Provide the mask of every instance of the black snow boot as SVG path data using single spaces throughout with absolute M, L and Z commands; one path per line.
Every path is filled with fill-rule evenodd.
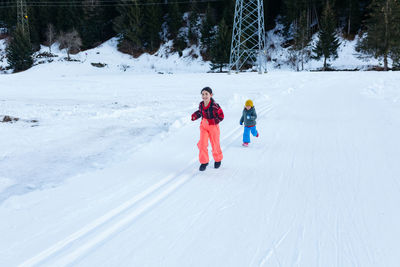
M 200 171 L 204 171 L 208 165 L 208 163 L 204 163 L 206 164 L 201 164 L 199 169 Z
M 221 165 L 221 161 L 217 162 L 214 163 L 214 168 L 216 168 L 216 169 L 220 167 Z

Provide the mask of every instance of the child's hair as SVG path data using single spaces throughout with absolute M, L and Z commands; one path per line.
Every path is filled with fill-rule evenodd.
M 201 90 L 201 94 L 203 91 L 206 91 L 210 93 L 211 95 L 212 93 L 212 89 L 209 87 L 205 87 Z
M 245 103 L 245 106 L 248 106 L 253 107 L 254 105 L 253 106 L 253 101 L 249 99 L 249 101 L 248 99 Z

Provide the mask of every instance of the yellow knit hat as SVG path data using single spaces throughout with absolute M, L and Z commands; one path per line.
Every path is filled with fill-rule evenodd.
M 253 107 L 253 103 L 252 100 L 248 99 L 250 100 L 248 100 L 245 102 L 245 106 L 248 106 Z

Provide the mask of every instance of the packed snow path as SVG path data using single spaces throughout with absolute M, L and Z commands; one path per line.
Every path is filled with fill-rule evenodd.
M 212 161 L 205 172 L 199 172 L 197 158 L 198 122 L 185 121 L 168 135 L 144 144 L 127 160 L 111 167 L 79 175 L 56 187 L 9 198 L 0 208 L 1 221 L 0 261 L 4 266 L 266 266 L 396 266 L 400 260 L 398 241 L 400 237 L 400 216 L 398 211 L 400 202 L 400 178 L 399 153 L 400 107 L 397 86 L 400 80 L 400 74 L 364 73 L 274 73 L 263 76 L 252 74 L 235 76 L 219 75 L 180 76 L 189 83 L 199 84 L 207 78 L 216 93 L 215 98 L 223 107 L 226 118 L 221 124 L 221 141 L 224 157 L 221 168 L 215 171 Z M 244 101 L 248 98 L 254 99 L 258 115 L 257 126 L 261 136 L 257 139 L 253 137 L 249 148 L 241 147 L 242 129 L 238 124 Z M 199 86 L 189 86 L 197 90 L 187 105 L 200 101 Z M 173 87 L 174 78 L 166 80 L 166 87 Z

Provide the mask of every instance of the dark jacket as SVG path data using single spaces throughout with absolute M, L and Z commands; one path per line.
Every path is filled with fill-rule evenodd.
M 199 119 L 200 117 L 204 118 L 208 120 L 209 125 L 216 125 L 220 123 L 224 118 L 224 114 L 220 106 L 215 102 L 213 98 L 212 97 L 207 107 L 204 106 L 204 101 L 200 102 L 198 110 L 192 114 L 192 121 Z
M 248 127 L 257 125 L 256 124 L 256 120 L 257 116 L 255 109 L 255 107 L 250 108 L 252 109 L 247 110 L 245 107 L 242 113 L 242 116 L 240 120 L 240 124 L 243 124 L 244 121 L 244 125 Z

